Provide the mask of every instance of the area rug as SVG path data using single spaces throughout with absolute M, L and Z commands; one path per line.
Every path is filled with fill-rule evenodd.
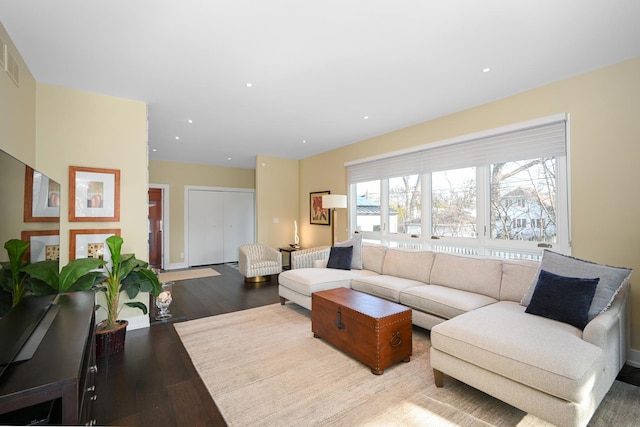
M 192 279 L 208 277 L 218 276 L 221 274 L 211 268 L 200 268 L 198 269 L 181 270 L 175 271 L 163 272 L 158 275 L 159 280 L 164 283 L 166 282 Z
M 445 387 L 439 389 L 435 387 L 429 361 L 429 336 L 427 331 L 415 328 L 413 335 L 413 355 L 409 363 L 401 363 L 385 370 L 384 375 L 374 376 L 369 368 L 319 339 L 313 338 L 309 312 L 292 304 L 274 305 L 189 321 L 174 325 L 198 372 L 223 416 L 230 426 L 511 426 L 550 426 L 543 421 L 449 377 L 445 377 Z M 616 381 L 591 421 L 590 426 L 628 426 L 640 419 L 640 388 Z

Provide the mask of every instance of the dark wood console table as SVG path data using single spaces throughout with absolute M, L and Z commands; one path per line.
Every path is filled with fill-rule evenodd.
M 6 414 L 42 403 L 59 399 L 61 404 L 61 418 L 51 422 L 66 425 L 95 425 L 96 421 L 92 417 L 91 403 L 97 398 L 94 383 L 94 375 L 97 369 L 95 362 L 95 323 L 94 310 L 95 300 L 94 291 L 59 294 L 53 302 L 61 307 L 33 356 L 30 360 L 11 365 L 0 379 L 0 414 Z

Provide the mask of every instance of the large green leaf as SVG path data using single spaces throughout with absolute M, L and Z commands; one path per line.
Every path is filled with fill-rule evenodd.
M 124 304 L 130 307 L 137 308 L 143 311 L 143 314 L 147 315 L 147 306 L 144 304 L 140 302 L 128 302 Z
M 123 243 L 123 239 L 120 236 L 114 235 L 107 238 L 106 242 L 110 252 L 112 264 L 112 270 L 114 274 L 119 275 L 120 264 L 121 258 L 121 248 Z
M 71 261 L 65 266 L 64 266 L 60 272 L 60 277 L 59 292 L 67 292 L 77 281 L 94 270 L 104 266 L 107 263 L 103 260 L 93 258 L 79 258 Z M 91 285 L 93 287 L 93 280 Z
M 4 246 L 6 250 L 9 257 L 10 266 L 12 271 L 14 275 L 17 275 L 21 267 L 25 263 L 23 259 L 29 247 L 29 243 L 23 241 L 19 239 L 11 239 L 6 242 Z
M 93 271 L 81 277 L 69 287 L 68 291 L 70 292 L 83 291 L 87 290 L 96 289 L 96 286 L 103 282 L 105 278 L 103 271 Z
M 20 270 L 44 283 L 56 292 L 59 292 L 59 262 L 56 260 L 45 260 L 26 265 Z M 42 289 L 40 285 L 33 283 L 32 286 L 32 291 L 37 295 L 46 295 L 52 293 L 45 289 Z

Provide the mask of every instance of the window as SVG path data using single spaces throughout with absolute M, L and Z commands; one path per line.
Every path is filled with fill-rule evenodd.
M 491 238 L 503 240 L 521 240 L 552 243 L 556 243 L 556 209 L 557 203 L 555 158 L 541 158 L 519 161 L 498 163 L 491 166 L 491 187 L 490 194 L 491 216 Z
M 378 242 L 394 247 L 419 248 L 459 253 L 535 259 L 540 256 L 544 247 L 552 247 L 559 252 L 570 254 L 569 185 L 567 166 L 566 115 L 562 114 L 428 145 L 379 158 L 347 164 L 351 198 L 350 206 L 357 206 L 350 213 L 352 228 L 362 233 L 365 240 Z
M 389 220 L 389 232 L 396 233 L 414 235 L 420 235 L 422 223 L 421 220 L 421 175 L 413 175 L 391 178 L 388 180 Z
M 356 230 L 360 232 L 365 231 L 382 231 L 381 224 L 382 213 L 381 212 L 381 183 L 379 179 L 374 181 L 362 182 L 356 184 Z
M 435 172 L 430 175 L 432 184 L 431 193 L 432 228 L 431 235 L 441 237 L 477 237 L 476 176 L 476 167 L 467 168 L 447 171 Z

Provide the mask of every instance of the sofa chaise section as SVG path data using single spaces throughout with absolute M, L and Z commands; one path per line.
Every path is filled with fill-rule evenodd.
M 611 307 L 587 324 L 584 331 L 565 323 L 525 313 L 525 307 L 515 302 L 503 301 L 474 310 L 437 325 L 431 331 L 431 362 L 437 386 L 442 387 L 444 379 L 443 372 L 514 406 L 559 426 L 574 427 L 586 425 L 614 381 L 625 361 L 628 342 L 626 331 L 628 282 L 616 297 Z

